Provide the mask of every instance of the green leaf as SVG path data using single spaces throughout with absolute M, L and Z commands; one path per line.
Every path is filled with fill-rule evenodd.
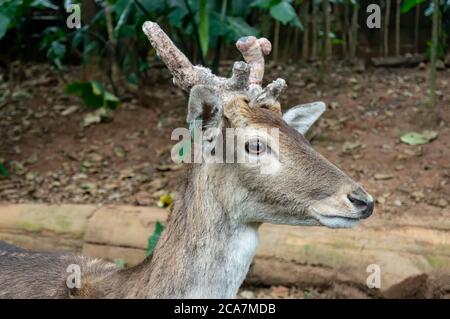
M 206 56 L 207 54 L 209 43 L 209 26 L 207 4 L 207 0 L 200 0 L 199 5 L 199 32 L 200 44 L 203 56 Z
M 74 82 L 67 85 L 66 85 L 65 89 L 65 93 L 70 94 L 76 94 L 82 91 L 83 90 L 85 85 L 87 85 L 87 83 L 85 82 Z
M 167 11 L 168 2 L 170 1 L 160 0 L 140 0 L 141 5 L 149 12 L 152 13 L 159 15 L 163 14 L 166 9 Z
M 188 14 L 188 12 L 186 8 L 184 7 L 177 7 L 169 13 L 168 18 L 170 24 L 178 28 L 182 28 L 182 24 L 183 20 Z
M 32 2 L 30 6 L 39 8 L 41 7 L 50 9 L 54 10 L 58 10 L 58 6 L 54 5 L 54 4 L 47 0 L 36 0 Z
M 130 13 L 130 11 L 131 7 L 135 4 L 131 1 L 130 0 L 127 4 L 127 5 L 120 15 L 119 19 L 114 29 L 114 31 L 117 35 L 119 32 L 119 31 L 123 25 L 127 22 L 128 17 Z
M 164 229 L 164 225 L 158 221 L 157 220 L 155 227 L 155 229 L 153 233 L 149 238 L 148 240 L 147 251 L 147 256 L 151 256 L 152 255 L 155 248 L 162 232 Z
M 401 9 L 401 13 L 406 13 L 416 6 L 426 1 L 424 0 L 404 0 Z
M 244 36 L 257 35 L 258 31 L 254 28 L 249 25 L 248 25 L 246 21 L 240 17 L 227 17 L 226 20 L 229 30 L 232 31 L 232 37 L 231 41 L 237 40 L 239 38 Z
M 295 11 L 291 4 L 286 1 L 283 1 L 278 4 L 270 8 L 270 13 L 272 17 L 276 20 L 280 21 L 281 23 L 286 24 L 292 20 L 297 16 Z
M 92 91 L 94 94 L 99 96 L 103 94 L 104 90 L 103 86 L 99 83 L 96 81 L 91 81 Z
M 41 48 L 45 48 L 48 47 L 47 52 L 47 57 L 56 65 L 58 69 L 62 70 L 62 60 L 66 53 L 66 45 L 61 41 L 65 41 L 65 37 L 64 33 L 59 30 L 53 30 L 48 28 L 45 36 L 41 43 Z
M 97 109 L 103 106 L 103 97 L 93 93 L 93 88 L 91 82 L 75 82 L 66 86 L 65 91 L 66 93 L 80 96 L 88 107 L 93 109 Z
M 89 54 L 97 48 L 97 43 L 95 42 L 90 42 L 86 45 L 84 45 L 83 54 L 83 63 L 87 63 Z
M 64 56 L 66 52 L 66 48 L 64 44 L 59 41 L 55 41 L 51 43 L 50 52 L 51 57 L 56 58 L 62 59 Z
M 0 40 L 4 37 L 8 29 L 10 22 L 10 18 L 7 16 L 1 13 L 0 14 Z
M 5 177 L 9 177 L 10 175 L 8 171 L 4 165 L 4 164 L 0 162 L 0 175 L 1 175 Z
M 251 0 L 227 0 L 228 2 L 227 10 L 229 15 L 232 16 L 237 16 L 245 18 L 246 17 L 250 14 L 252 9 L 251 4 L 255 1 Z
M 139 79 L 137 75 L 135 74 L 137 73 L 132 73 L 127 76 L 127 78 L 128 82 L 134 84 L 134 85 L 138 85 L 139 83 Z
M 110 3 L 112 11 L 118 16 L 119 16 L 123 13 L 130 2 L 134 2 L 133 1 L 127 0 L 118 0 L 116 1 L 107 1 Z
M 438 132 L 434 131 L 425 131 L 421 133 L 414 132 L 410 132 L 403 134 L 400 138 L 401 142 L 402 142 L 409 145 L 418 145 L 425 144 L 430 142 L 438 137 Z
M 71 43 L 71 50 L 73 50 L 77 48 L 82 42 L 84 38 L 84 29 L 77 29 L 74 34 Z
M 120 29 L 118 33 L 119 38 L 128 38 L 135 39 L 136 37 L 136 31 L 133 25 L 123 25 Z
M 120 258 L 116 259 L 114 259 L 114 262 L 117 266 L 122 268 L 125 267 L 126 263 L 126 261 L 124 259 Z
M 110 109 L 115 109 L 118 105 L 120 101 L 116 96 L 109 92 L 104 92 L 104 96 L 105 106 Z
M 297 15 L 295 18 L 290 21 L 290 24 L 295 27 L 299 28 L 300 30 L 304 30 L 304 26 L 303 25 Z
M 249 6 L 256 7 L 263 9 L 269 9 L 280 3 L 280 0 L 254 0 Z
M 119 105 L 120 101 L 118 98 L 111 93 L 105 90 L 103 85 L 96 81 L 91 81 L 89 82 L 75 82 L 68 84 L 65 88 L 65 93 L 77 95 L 81 97 L 86 105 L 90 108 L 94 109 L 98 109 L 104 106 L 108 109 L 115 109 Z

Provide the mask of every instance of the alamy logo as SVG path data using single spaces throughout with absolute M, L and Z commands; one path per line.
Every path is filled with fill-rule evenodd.
M 381 288 L 381 269 L 379 265 L 377 264 L 371 264 L 367 266 L 366 271 L 367 273 L 371 273 L 367 278 L 366 283 L 368 288 L 373 289 L 373 288 L 377 288 L 377 289 Z
M 380 29 L 381 27 L 381 9 L 379 5 L 377 4 L 371 4 L 367 6 L 366 11 L 366 12 L 371 14 L 367 17 L 366 24 L 369 29 L 373 29 L 375 28 Z
M 66 12 L 71 14 L 67 17 L 66 21 L 66 24 L 69 29 L 78 28 L 76 29 L 81 28 L 81 9 L 79 4 L 70 4 L 66 6 Z
M 80 289 L 81 287 L 81 269 L 79 265 L 75 264 L 71 264 L 67 267 L 66 272 L 70 274 L 68 275 L 66 280 L 66 284 L 69 289 L 75 289 L 73 288 Z

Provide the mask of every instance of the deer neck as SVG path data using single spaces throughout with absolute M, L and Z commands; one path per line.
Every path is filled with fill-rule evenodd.
M 137 297 L 186 298 L 234 298 L 247 273 L 258 244 L 258 224 L 248 224 L 240 222 L 235 216 L 241 216 L 237 210 L 246 205 L 235 205 L 236 200 L 229 197 L 235 191 L 226 190 L 223 180 L 211 175 L 207 170 L 193 169 L 184 188 L 174 206 L 173 210 L 154 252 L 152 259 L 145 262 L 142 267 L 142 271 L 137 288 Z

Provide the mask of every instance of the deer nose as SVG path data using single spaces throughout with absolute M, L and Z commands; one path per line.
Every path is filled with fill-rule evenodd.
M 372 214 L 374 207 L 374 201 L 372 197 L 368 194 L 360 187 L 354 191 L 347 196 L 349 200 L 357 210 L 357 214 L 359 215 L 359 218 L 363 219 L 367 218 Z

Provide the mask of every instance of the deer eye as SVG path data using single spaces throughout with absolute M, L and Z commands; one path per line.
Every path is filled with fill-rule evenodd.
M 255 138 L 257 139 L 254 139 L 247 141 L 245 145 L 245 149 L 247 153 L 255 155 L 259 155 L 265 152 L 267 148 L 266 144 L 261 140 L 259 138 Z

